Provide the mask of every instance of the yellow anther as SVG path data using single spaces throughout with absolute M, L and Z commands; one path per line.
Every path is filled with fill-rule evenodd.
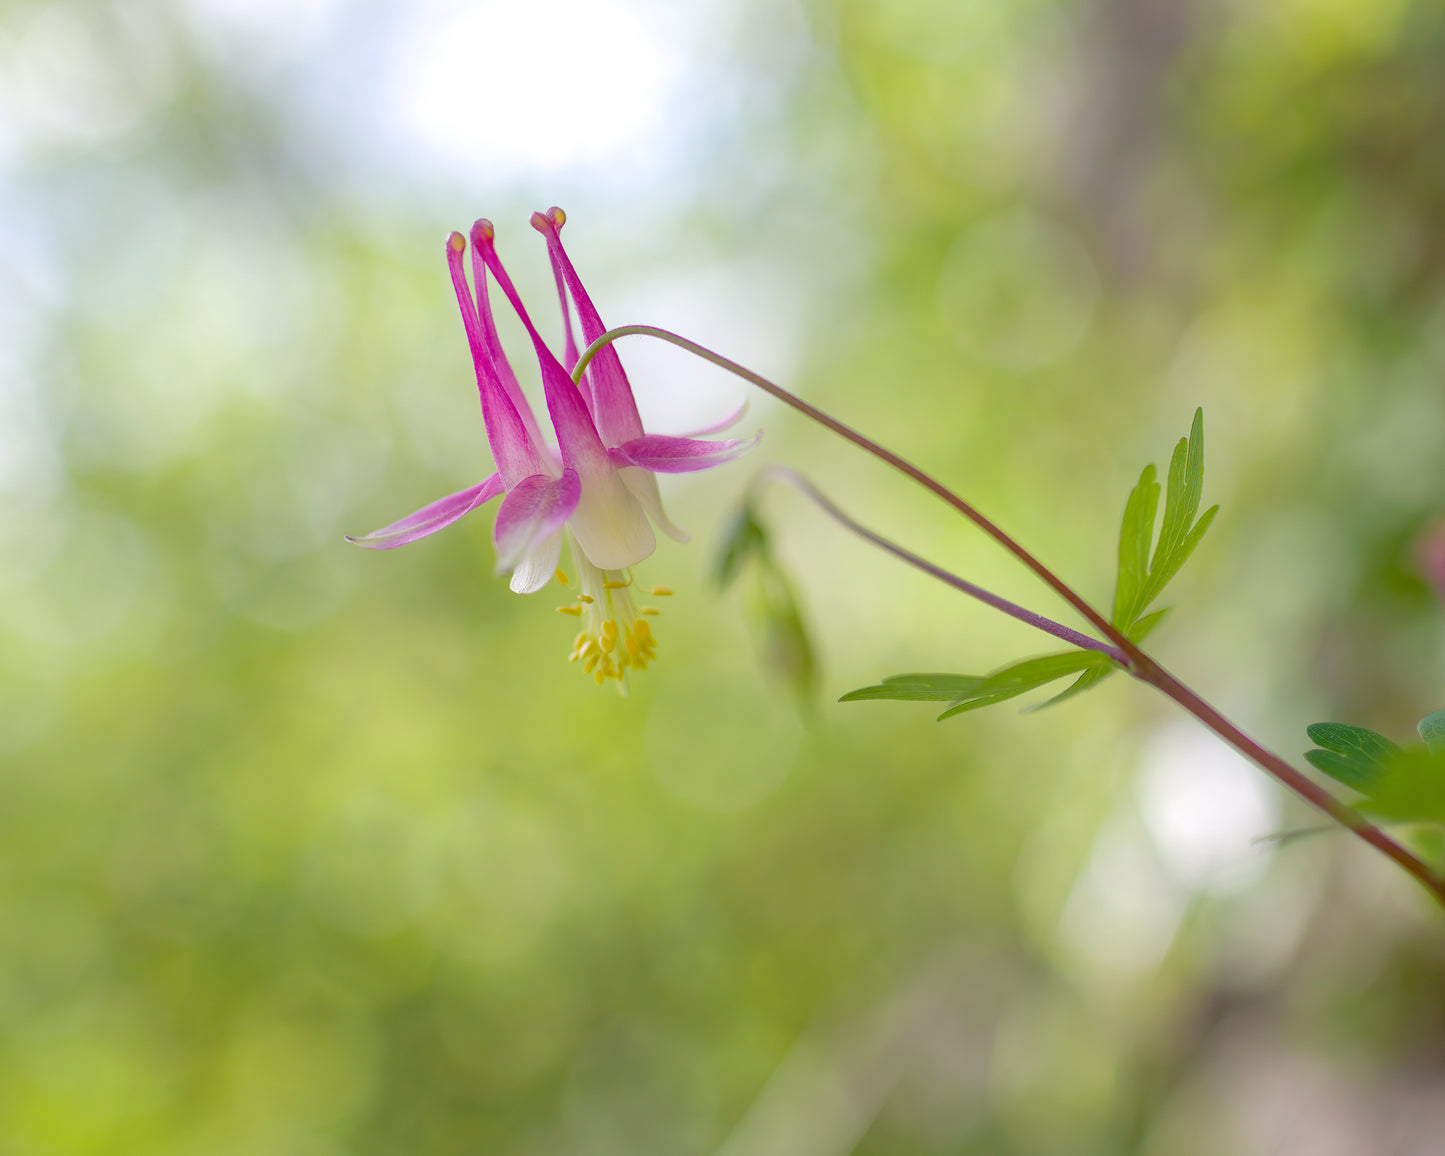
M 671 596 L 673 592 L 672 588 L 662 585 L 657 585 L 652 587 L 650 593 L 655 596 Z
M 623 589 L 631 585 L 630 578 L 628 581 L 608 580 L 604 582 L 604 589 L 611 590 Z
M 448 237 L 448 246 L 454 251 L 460 253 L 464 251 L 466 247 L 466 241 L 462 234 L 454 231 Z
M 610 680 L 617 682 L 619 691 L 626 694 L 630 673 L 644 672 L 656 657 L 655 644 L 649 622 L 637 616 L 638 612 L 626 595 L 621 595 L 614 617 L 603 618 L 599 610 L 606 612 L 610 607 L 597 606 L 592 597 L 579 593 L 577 604 L 557 608 L 560 613 L 576 616 L 587 616 L 587 628 L 580 631 L 573 640 L 569 661 L 580 662 L 582 668 L 599 686 Z M 632 584 L 630 580 L 607 583 L 611 590 Z M 658 614 L 656 607 L 645 608 L 641 613 Z M 611 595 L 602 602 L 612 603 Z
M 555 571 L 555 577 L 559 584 L 564 586 L 568 584 L 569 579 L 566 573 L 559 567 Z
M 639 614 L 650 616 L 657 616 L 662 613 L 659 608 L 651 606 L 645 606 L 640 608 Z

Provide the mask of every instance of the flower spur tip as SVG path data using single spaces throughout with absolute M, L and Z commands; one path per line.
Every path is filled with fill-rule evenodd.
M 532 214 L 530 221 L 534 228 L 543 233 L 551 233 L 559 230 L 566 223 L 566 213 L 555 205 L 545 211 L 537 211 Z

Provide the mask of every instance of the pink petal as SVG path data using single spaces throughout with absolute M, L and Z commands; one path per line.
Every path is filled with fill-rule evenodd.
M 456 296 L 461 312 L 473 358 L 489 444 L 495 463 L 504 482 L 510 487 L 524 478 L 546 470 L 538 441 L 528 431 L 529 424 L 535 430 L 535 421 L 528 412 L 530 422 L 522 418 L 513 399 L 502 385 L 463 270 L 462 262 L 465 240 L 455 231 L 447 240 L 447 257 Z M 523 410 L 528 408 L 519 391 L 519 399 Z
M 346 541 L 370 549 L 394 549 L 435 533 L 503 493 L 503 485 L 499 474 L 494 473 L 478 485 L 443 498 L 382 529 L 362 537 L 347 536 Z
M 655 537 L 641 506 L 622 482 L 609 457 L 582 394 L 536 330 L 497 255 L 489 229 L 473 230 L 473 241 L 531 337 L 539 361 L 549 411 L 557 436 L 564 466 L 577 472 L 581 485 L 580 497 L 568 525 L 583 553 L 600 569 L 621 569 L 636 564 L 655 550 Z
M 715 442 L 660 435 L 644 435 L 607 451 L 616 466 L 637 466 L 656 473 L 678 473 L 707 469 L 733 460 L 754 449 L 761 437 L 761 432 L 747 441 L 734 440 Z
M 540 336 L 495 251 L 494 236 L 486 222 L 479 221 L 473 230 L 472 238 L 488 268 L 507 297 L 532 340 L 540 365 L 548 409 L 556 432 L 564 462 L 590 477 L 608 470 L 610 466 L 596 427 L 581 395 L 568 374 Z
M 564 348 L 563 365 L 570 375 L 575 367 L 580 355 L 575 339 L 565 278 L 562 269 L 553 261 L 554 278 L 559 299 L 562 319 L 564 338 Z
M 581 482 L 575 470 L 567 469 L 558 480 L 541 473 L 525 479 L 510 490 L 499 510 L 494 530 L 499 569 L 510 569 L 538 543 L 559 532 L 576 507 L 581 495 Z
M 590 407 L 604 444 L 610 447 L 641 436 L 643 428 L 626 374 L 614 346 L 609 344 L 594 356 L 583 377 L 592 403 Z M 534 213 L 531 222 L 546 238 L 551 259 L 559 282 L 565 279 L 575 303 L 584 341 L 590 345 L 607 330 L 566 253 L 560 238 L 560 228 L 565 222 L 565 214 L 554 206 L 546 213 Z
M 748 400 L 744 400 L 739 407 L 721 419 L 704 427 L 689 431 L 681 436 L 695 438 L 710 434 L 718 433 L 730 428 L 741 420 L 747 413 L 749 406 Z
M 485 264 L 475 243 L 472 248 L 472 268 L 483 346 L 501 386 L 511 400 L 535 445 L 545 452 L 545 440 L 501 344 L 490 305 Z M 473 225 L 473 234 L 480 228 L 487 232 L 492 230 L 491 222 L 480 220 Z

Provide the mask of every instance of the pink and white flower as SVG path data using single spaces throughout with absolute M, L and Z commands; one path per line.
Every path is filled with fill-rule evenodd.
M 610 678 L 622 683 L 628 669 L 644 669 L 656 646 L 646 617 L 656 609 L 636 606 L 630 594 L 631 568 L 655 551 L 654 526 L 681 542 L 688 538 L 664 513 L 656 474 L 702 470 L 730 461 L 754 447 L 760 434 L 749 440 L 710 441 L 645 433 L 621 361 L 611 343 L 599 350 L 575 385 L 570 372 L 579 360 L 570 317 L 575 308 L 585 344 L 607 331 L 561 243 L 562 210 L 555 208 L 532 216 L 532 223 L 546 238 L 562 305 L 565 366 L 541 338 L 496 253 L 492 223 L 479 219 L 470 231 L 475 299 L 463 267 L 467 239 L 454 231 L 447 240 L 447 260 L 474 363 L 484 421 L 496 471 L 476 485 L 442 499 L 374 533 L 348 541 L 372 549 L 393 549 L 435 533 L 499 496 L 503 498 L 493 530 L 499 571 L 511 570 L 511 588 L 520 594 L 539 591 L 554 577 L 568 581 L 558 566 L 564 537 L 582 588 L 576 603 L 558 610 L 585 620 L 571 654 L 600 684 Z M 539 363 L 546 406 L 556 437 L 556 448 L 546 442 L 499 341 L 487 293 L 489 271 L 517 313 L 531 339 Z

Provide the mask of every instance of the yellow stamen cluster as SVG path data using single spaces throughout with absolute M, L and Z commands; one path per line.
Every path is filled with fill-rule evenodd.
M 569 660 L 581 663 L 585 673 L 590 674 L 599 686 L 612 679 L 625 691 L 627 671 L 643 671 L 656 657 L 656 642 L 648 618 L 660 612 L 654 607 L 637 608 L 631 596 L 632 577 L 628 571 L 602 570 L 596 568 L 574 548 L 574 561 L 578 562 L 580 591 L 575 604 L 557 607 L 559 613 L 584 619 L 584 629 L 575 637 Z M 664 587 L 653 587 L 653 593 L 672 593 Z
M 584 673 L 590 673 L 599 686 L 610 679 L 622 683 L 628 670 L 643 671 L 656 656 L 656 643 L 647 620 L 638 618 L 623 630 L 615 619 L 604 619 L 595 634 L 585 630 L 577 634 L 569 661 L 582 661 Z

